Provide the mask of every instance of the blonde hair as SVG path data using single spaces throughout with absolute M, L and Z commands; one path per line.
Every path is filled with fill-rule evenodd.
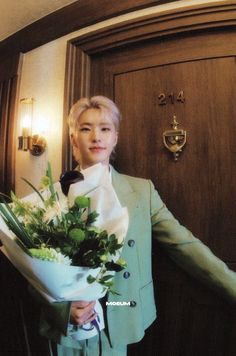
M 117 131 L 119 130 L 119 126 L 121 119 L 121 115 L 119 110 L 115 103 L 110 99 L 104 96 L 94 96 L 90 98 L 85 97 L 78 100 L 72 107 L 69 114 L 68 118 L 68 122 L 70 134 L 76 134 L 77 129 L 80 116 L 86 111 L 90 109 L 98 109 L 103 114 L 108 116 L 112 121 Z
M 114 102 L 110 99 L 104 96 L 98 95 L 100 96 L 94 96 L 90 98 L 85 97 L 78 100 L 71 108 L 67 121 L 69 126 L 69 130 L 70 136 L 74 135 L 76 136 L 79 120 L 82 114 L 86 111 L 90 109 L 96 109 L 100 110 L 101 114 L 103 114 L 111 119 L 115 127 L 116 131 L 119 131 L 119 127 L 121 119 L 121 114 L 118 108 Z M 72 141 L 73 150 L 73 154 L 76 161 L 79 162 L 79 155 L 77 150 Z M 115 155 L 115 151 L 113 150 L 111 157 L 112 161 Z

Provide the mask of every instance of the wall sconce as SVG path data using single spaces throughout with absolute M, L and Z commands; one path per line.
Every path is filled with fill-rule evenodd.
M 18 137 L 18 149 L 20 150 L 27 151 L 29 150 L 32 155 L 37 156 L 41 155 L 45 150 L 46 146 L 46 142 L 45 138 L 37 134 L 32 135 L 32 129 L 33 111 L 34 99 L 32 98 L 24 98 L 20 100 L 20 117 L 21 131 L 22 135 Z

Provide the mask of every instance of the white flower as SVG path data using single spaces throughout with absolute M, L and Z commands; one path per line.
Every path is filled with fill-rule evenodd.
M 71 265 L 71 261 L 72 262 L 70 258 L 64 255 L 59 251 L 53 248 L 49 248 L 41 246 L 43 247 L 36 249 L 33 248 L 29 250 L 32 256 L 39 259 L 44 260 L 60 263 L 66 265 Z
M 62 218 L 63 214 L 65 214 L 69 211 L 67 198 L 66 197 L 62 197 L 59 201 L 54 202 L 52 206 L 47 207 L 43 217 L 43 221 L 47 223 L 53 220 L 56 225 L 57 219 L 62 222 Z

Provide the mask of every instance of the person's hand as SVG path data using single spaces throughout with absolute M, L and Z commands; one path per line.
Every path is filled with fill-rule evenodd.
M 95 301 L 87 302 L 89 301 L 76 301 L 71 303 L 70 318 L 70 322 L 73 324 L 81 326 L 82 325 L 90 322 L 95 319 L 97 315 L 95 311 L 94 312 Z

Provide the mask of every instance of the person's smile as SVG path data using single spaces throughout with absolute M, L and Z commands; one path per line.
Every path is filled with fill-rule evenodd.
M 106 147 L 97 146 L 93 146 L 88 149 L 91 151 L 97 153 L 104 152 L 102 151 L 106 150 Z

